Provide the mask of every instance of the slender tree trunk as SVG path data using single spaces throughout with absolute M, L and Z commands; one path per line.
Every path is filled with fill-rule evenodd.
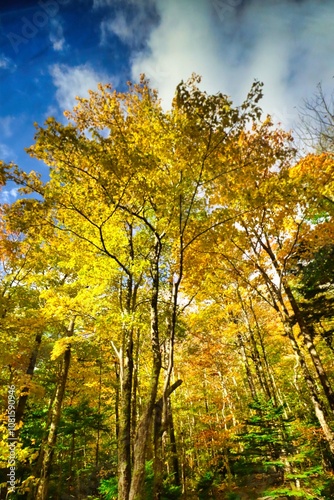
M 118 368 L 119 366 L 116 360 L 115 365 L 116 386 L 115 397 L 115 430 L 117 443 L 118 443 L 119 435 L 119 410 L 120 390 L 120 376 Z
M 120 374 L 121 384 L 119 407 L 118 441 L 118 500 L 128 500 L 131 484 L 131 407 L 132 387 L 133 365 L 133 354 L 132 331 L 127 333 L 128 337 L 125 355 L 123 361 L 123 367 Z
M 42 339 L 42 333 L 37 333 L 35 337 L 33 349 L 29 360 L 29 364 L 26 373 L 27 378 L 30 382 L 33 376 L 36 364 L 38 354 Z M 21 388 L 20 396 L 19 397 L 15 416 L 16 420 L 16 424 L 18 424 L 22 421 L 26 404 L 28 397 L 30 388 L 29 387 L 29 382 Z M 15 432 L 18 434 L 18 430 Z
M 257 343 L 252 326 L 250 322 L 248 312 L 245 305 L 238 288 L 237 293 L 244 315 L 249 335 L 251 347 L 253 355 L 252 358 L 254 362 L 255 370 L 262 390 L 269 400 L 272 396 L 265 372 L 260 354 Z
M 151 429 L 154 408 L 156 401 L 159 380 L 161 369 L 161 356 L 159 334 L 159 328 L 158 305 L 160 277 L 159 263 L 162 245 L 161 240 L 156 233 L 154 252 L 154 256 L 151 269 L 152 279 L 151 314 L 151 345 L 153 362 L 150 393 L 142 416 L 138 424 L 134 444 L 133 469 L 129 500 L 146 500 L 144 491 L 145 469 L 146 452 Z
M 132 395 L 133 373 L 134 366 L 133 355 L 133 326 L 126 321 L 123 327 L 122 348 L 118 354 L 120 363 L 120 371 L 119 375 L 120 385 L 118 421 L 118 500 L 128 500 L 131 486 L 131 466 L 132 462 L 131 455 L 131 429 Z M 126 316 L 131 316 L 134 308 L 133 285 L 133 278 L 130 271 L 127 276 L 126 289 L 126 299 L 124 308 Z
M 266 244 L 261 238 L 259 241 L 263 249 L 267 252 L 278 275 L 281 276 L 283 288 L 289 301 L 290 305 L 292 309 L 297 323 L 303 336 L 304 342 L 307 348 L 317 373 L 318 378 L 322 386 L 325 395 L 332 412 L 334 412 L 334 394 L 323 366 L 313 341 L 311 332 L 296 301 L 292 291 L 282 270 L 273 250 L 272 250 L 269 239 L 266 235 Z M 276 290 L 276 293 L 284 310 L 285 306 L 280 290 Z
M 274 375 L 273 371 L 269 363 L 264 343 L 262 334 L 258 324 L 257 325 L 257 329 L 258 335 L 260 342 L 261 349 L 266 369 L 271 390 L 276 407 L 280 406 L 278 405 L 283 405 L 283 401 L 279 394 Z M 287 418 L 287 415 L 284 416 Z
M 154 436 L 154 481 L 153 496 L 154 500 L 158 500 L 161 498 L 162 488 L 163 460 L 163 435 L 172 424 L 172 416 L 169 410 L 169 417 L 167 422 L 163 420 L 162 416 L 163 408 L 163 396 L 155 404 Z M 178 380 L 168 389 L 167 397 L 170 398 L 170 395 L 182 384 L 182 380 Z M 178 465 L 177 456 L 173 455 L 173 461 L 174 469 L 178 470 Z M 173 428 L 174 444 L 174 451 L 176 454 L 176 447 L 174 431 Z M 179 482 L 179 475 L 178 480 Z
M 252 350 L 253 354 L 253 359 L 256 372 L 263 392 L 267 396 L 268 400 L 272 398 L 272 396 L 263 366 L 262 362 L 255 337 L 254 338 L 254 333 L 251 327 L 249 325 L 249 332 L 251 343 Z
M 75 429 L 74 429 L 72 434 L 71 441 L 70 456 L 69 473 L 68 488 L 69 494 L 73 494 L 73 489 L 71 492 L 71 488 L 73 485 L 73 465 L 74 461 L 75 443 Z
M 138 381 L 139 357 L 140 347 L 139 343 L 140 339 L 140 332 L 138 328 L 137 335 L 135 352 L 134 361 L 133 380 L 132 399 L 132 410 L 131 433 L 131 437 L 132 445 L 134 444 L 135 435 L 136 431 L 137 423 L 137 403 Z M 132 456 L 133 458 L 133 451 L 134 451 L 132 446 Z
M 153 374 L 154 381 L 152 386 L 149 404 L 146 407 L 138 425 L 134 445 L 134 463 L 133 470 L 129 500 L 146 500 L 144 491 L 143 491 L 145 476 L 145 467 L 146 453 L 148 441 L 151 431 L 151 426 L 154 407 L 154 403 L 157 394 L 158 380 L 157 372 Z
M 163 476 L 163 435 L 167 432 L 169 424 L 169 410 L 170 404 L 169 397 L 171 393 L 170 383 L 174 365 L 174 351 L 175 335 L 177 320 L 177 310 L 178 292 L 182 277 L 182 240 L 180 243 L 180 264 L 179 275 L 175 282 L 171 283 L 170 306 L 167 321 L 167 332 L 168 336 L 165 345 L 166 350 L 165 354 L 167 366 L 164 383 L 162 399 L 162 406 L 161 411 L 157 402 L 156 409 L 156 416 L 160 419 L 160 431 L 155 429 L 156 433 L 154 442 L 155 448 L 154 471 L 154 487 L 153 496 L 155 500 L 159 500 L 161 495 Z
M 173 412 L 173 408 L 170 400 L 170 418 L 169 416 L 170 439 L 172 460 L 172 468 L 174 479 L 174 484 L 177 486 L 181 486 L 179 461 L 177 447 L 175 432 L 174 425 Z
M 256 399 L 257 395 L 255 387 L 253 380 L 253 378 L 249 364 L 242 336 L 241 334 L 238 334 L 238 339 L 242 357 L 246 372 L 247 378 L 247 380 L 252 397 L 252 399 Z
M 154 435 L 153 439 L 154 443 L 154 460 L 153 464 L 154 476 L 154 481 L 153 496 L 154 500 L 159 500 L 160 498 L 162 486 L 163 462 L 162 436 L 163 436 L 162 416 L 163 406 L 163 401 L 161 397 L 160 400 L 155 404 L 154 415 L 154 427 L 153 429 Z
M 95 459 L 95 466 L 98 470 L 99 462 L 100 440 L 101 428 L 101 401 L 102 379 L 102 363 L 101 359 L 98 360 L 99 368 L 99 382 L 98 403 L 98 413 L 97 434 L 96 440 Z
M 182 492 L 183 498 L 186 499 L 188 498 L 187 479 L 187 459 L 186 450 L 187 448 L 184 442 L 184 436 L 182 431 L 181 433 L 181 444 L 182 448 L 181 455 L 181 474 Z
M 316 348 L 313 340 L 311 332 L 303 317 L 303 316 L 290 288 L 288 284 L 284 284 L 284 288 L 292 308 L 297 322 L 303 337 L 305 345 L 309 353 L 317 373 L 320 382 L 331 410 L 334 412 L 334 393 Z
M 305 359 L 294 336 L 290 322 L 286 319 L 284 322 L 284 328 L 285 332 L 291 343 L 293 349 L 301 367 L 304 376 L 309 390 L 309 394 L 311 399 L 316 416 L 323 431 L 326 440 L 332 455 L 334 456 L 334 434 L 330 426 L 327 421 L 325 410 L 321 401 L 318 395 L 316 385 L 307 367 Z
M 35 500 L 46 500 L 48 496 L 48 486 L 52 462 L 54 449 L 57 437 L 58 426 L 61 414 L 61 409 L 70 365 L 71 355 L 71 346 L 68 344 L 65 351 L 61 373 L 58 383 L 51 413 L 51 422 L 46 440 L 42 446 L 41 453 L 39 461 L 40 465 L 39 478 Z M 72 319 L 68 331 L 68 336 L 72 336 L 74 329 L 74 319 Z

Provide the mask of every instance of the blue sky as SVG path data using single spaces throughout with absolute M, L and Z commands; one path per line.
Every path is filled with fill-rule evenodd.
M 334 2 L 330 0 L 50 0 L 10 0 L 1 2 L 0 13 L 0 159 L 18 163 L 22 168 L 39 170 L 45 179 L 48 171 L 29 158 L 23 150 L 33 143 L 34 122 L 41 124 L 50 114 L 63 121 L 62 110 L 73 107 L 76 95 L 84 96 L 89 88 L 95 89 L 98 82 L 111 82 L 119 90 L 124 90 L 126 80 L 137 80 L 140 73 L 145 73 L 160 93 L 165 107 L 169 107 L 176 86 L 181 79 L 187 79 L 193 71 L 203 76 L 203 87 L 210 92 L 222 91 L 240 104 L 255 78 L 264 81 L 263 109 L 289 129 L 297 120 L 297 107 L 315 92 L 317 83 L 321 82 L 326 92 L 332 92 L 334 71 Z M 9 200 L 16 196 L 15 190 L 9 189 L 2 195 Z

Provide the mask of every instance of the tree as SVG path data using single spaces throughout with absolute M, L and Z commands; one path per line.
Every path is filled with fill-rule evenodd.
M 94 260 L 103 262 L 113 284 L 108 295 L 114 305 L 118 288 L 117 320 L 111 335 L 111 344 L 119 363 L 118 446 L 119 500 L 144 498 L 145 461 L 148 456 L 153 410 L 162 404 L 160 438 L 168 429 L 171 394 L 181 382 L 172 380 L 174 370 L 174 347 L 182 311 L 180 300 L 190 275 L 193 248 L 209 234 L 238 217 L 244 210 L 243 205 L 231 214 L 226 204 L 231 202 L 234 186 L 241 185 L 243 176 L 251 172 L 250 166 L 257 162 L 263 163 L 272 143 L 266 137 L 269 125 L 259 123 L 261 112 L 257 104 L 262 94 L 261 85 L 256 82 L 242 105 L 237 109 L 224 94 L 208 95 L 198 88 L 199 78 L 195 77 L 178 86 L 171 111 L 163 112 L 157 94 L 143 78 L 138 85 L 129 84 L 128 93 L 112 92 L 109 85 L 102 86 L 87 99 L 79 99 L 76 108 L 66 116 L 71 120 L 70 125 L 63 125 L 52 118 L 47 119 L 45 127 L 37 127 L 36 142 L 27 152 L 50 166 L 50 181 L 43 184 L 35 174 L 25 174 L 14 168 L 10 177 L 25 186 L 23 192 L 38 193 L 41 198 L 20 200 L 8 212 L 17 228 L 23 232 L 29 231 L 29 221 L 34 219 L 42 235 L 52 228 L 59 234 L 64 233 L 70 242 L 78 245 L 77 260 L 90 253 Z M 135 368 L 139 337 L 143 339 L 151 355 L 145 354 L 150 374 L 145 382 L 140 381 L 142 400 L 140 411 L 134 404 L 138 382 Z M 156 475 L 155 496 L 160 496 L 162 473 L 157 440 L 155 468 Z M 282 138 L 275 146 L 272 161 L 290 154 Z M 253 123 L 254 143 L 245 140 Z M 218 185 L 221 196 L 217 198 Z
M 325 406 L 318 394 L 318 390 L 312 373 L 309 369 L 303 351 L 296 339 L 295 326 L 297 324 L 308 355 L 312 362 L 318 380 L 322 387 L 326 402 L 333 413 L 334 407 L 333 391 L 329 377 L 312 334 L 312 329 L 306 320 L 298 303 L 290 270 L 295 254 L 301 246 L 309 249 L 314 246 L 315 234 L 327 237 L 328 224 L 324 220 L 315 229 L 312 223 L 312 216 L 319 207 L 315 208 L 314 201 L 319 202 L 321 193 L 307 184 L 306 193 L 304 186 L 307 177 L 298 180 L 291 166 L 294 151 L 286 145 L 292 139 L 281 131 L 270 130 L 270 119 L 264 124 L 243 135 L 240 150 L 240 158 L 250 158 L 249 150 L 259 159 L 248 164 L 247 177 L 247 185 L 240 189 L 241 182 L 227 192 L 219 178 L 214 196 L 215 203 L 228 206 L 231 222 L 220 227 L 209 235 L 206 245 L 216 249 L 211 253 L 212 259 L 209 265 L 211 272 L 216 274 L 222 260 L 237 281 L 253 290 L 275 310 L 284 326 L 284 332 L 290 341 L 308 384 L 310 396 L 320 424 L 325 434 L 332 454 L 334 450 L 333 434 Z M 332 167 L 331 159 L 325 154 L 317 159 L 320 171 L 318 186 L 324 186 L 323 182 Z M 315 163 L 305 159 L 302 163 L 305 173 L 307 165 L 314 170 Z M 261 365 L 257 364 L 259 370 Z
M 299 117 L 300 124 L 297 128 L 297 134 L 301 141 L 309 148 L 319 153 L 328 151 L 333 152 L 334 138 L 334 106 L 333 95 L 328 96 L 324 92 L 321 84 L 319 83 L 317 87 L 317 90 L 311 98 L 304 100 L 304 103 L 300 110 Z
M 3 382 L 14 381 L 19 388 L 19 492 L 41 499 L 68 495 L 87 498 L 100 492 L 104 497 L 125 500 L 177 498 L 195 494 L 204 498 L 238 494 L 256 497 L 269 488 L 268 496 L 325 494 L 326 471 L 333 468 L 333 375 L 331 367 L 332 345 L 327 341 L 332 329 L 332 316 L 327 307 L 332 301 L 333 159 L 330 152 L 309 155 L 297 162 L 291 135 L 273 127 L 269 116 L 262 120 L 258 103 L 263 90 L 256 81 L 242 106 L 236 108 L 224 94 L 209 95 L 199 89 L 199 78 L 195 76 L 178 85 L 171 110 L 163 111 L 157 94 L 144 78 L 122 94 L 102 85 L 67 114 L 67 126 L 50 117 L 43 126 L 37 126 L 35 143 L 27 152 L 50 166 L 50 179 L 45 183 L 34 173 L 27 174 L 14 165 L 1 165 L 4 177 L 21 185 L 21 199 L 2 208 L 0 242 L 3 258 L 1 281 L 2 344 L 13 338 L 11 349 L 1 352 Z M 7 417 L 3 411 L 3 429 Z

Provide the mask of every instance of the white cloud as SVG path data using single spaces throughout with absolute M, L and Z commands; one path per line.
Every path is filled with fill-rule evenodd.
M 9 64 L 9 63 L 8 59 L 2 56 L 0 59 L 0 68 L 4 69 L 8 68 Z
M 60 22 L 56 19 L 52 19 L 51 22 L 50 34 L 49 37 L 52 44 L 53 49 L 56 51 L 62 51 L 66 46 L 65 40 L 63 32 L 63 28 Z
M 97 72 L 88 64 L 73 67 L 62 64 L 56 64 L 50 67 L 50 73 L 53 79 L 53 82 L 56 88 L 56 97 L 60 108 L 70 110 L 76 105 L 76 96 L 83 97 L 88 97 L 88 89 L 96 90 L 98 83 L 111 83 L 116 84 L 115 79 L 110 77 L 106 74 Z
M 0 55 L 0 69 L 6 69 L 15 70 L 16 68 L 16 64 L 9 58 L 3 55 Z
M 2 134 L 4 137 L 8 137 L 12 136 L 14 132 L 13 127 L 14 122 L 15 118 L 13 116 L 7 115 L 9 116 L 1 117 L 0 120 L 0 130 Z
M 6 161 L 6 162 L 15 161 L 16 156 L 14 152 L 10 147 L 3 143 L 0 143 L 0 159 Z
M 125 44 L 133 48 L 138 47 L 144 43 L 150 31 L 157 21 L 156 17 L 155 0 L 149 0 L 144 1 L 135 0 L 127 0 L 121 3 L 114 2 L 115 13 L 111 16 L 102 20 L 100 27 L 101 35 L 101 45 L 106 44 L 110 35 L 116 36 Z M 102 0 L 104 1 L 106 6 L 109 0 Z M 96 3 L 101 7 L 101 1 Z
M 164 3 L 158 0 L 158 6 L 161 19 L 160 25 L 153 30 L 148 41 L 148 49 L 142 52 L 135 54 L 132 61 L 132 78 L 137 79 L 139 74 L 143 72 L 151 79 L 152 85 L 157 86 L 163 99 L 170 102 L 173 96 L 175 88 L 181 79 L 186 79 L 194 72 L 217 79 L 218 75 L 213 74 L 217 65 L 217 56 L 214 36 L 210 36 L 210 3 L 199 0 L 194 0 L 192 4 L 190 2 L 173 0 Z
M 156 6 L 161 22 L 148 34 L 146 49 L 132 55 L 132 79 L 137 80 L 140 73 L 144 73 L 150 78 L 152 85 L 158 89 L 165 107 L 169 107 L 177 84 L 195 72 L 203 76 L 203 87 L 209 92 L 222 92 L 228 94 L 238 105 L 244 99 L 255 78 L 264 82 L 263 108 L 286 126 L 291 126 L 297 117 L 296 106 L 301 104 L 303 98 L 311 95 L 320 79 L 327 85 L 334 73 L 333 60 L 334 30 L 334 3 L 325 0 L 321 3 L 308 0 L 296 3 L 288 0 L 265 2 L 258 0 L 156 0 Z
M 43 116 L 46 118 L 53 116 L 53 117 L 61 119 L 61 117 L 59 117 L 59 109 L 58 107 L 53 105 L 49 105 L 47 108 L 47 109 Z
M 9 192 L 5 190 L 1 190 L 3 191 L 0 191 L 0 203 L 5 204 L 9 203 L 10 199 L 9 196 Z
M 131 26 L 126 22 L 125 16 L 123 12 L 118 12 L 115 18 L 112 18 L 109 20 L 104 19 L 101 23 L 101 43 L 105 44 L 110 33 L 113 33 L 120 38 L 123 42 L 127 43 L 132 38 L 133 34 L 133 30 Z
M 7 190 L 5 189 L 0 192 L 0 202 L 3 203 L 10 203 L 14 200 L 12 199 L 16 199 L 18 195 L 18 188 L 11 188 L 13 189 Z

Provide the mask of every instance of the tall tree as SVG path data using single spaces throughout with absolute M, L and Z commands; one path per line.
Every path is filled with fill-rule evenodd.
M 248 444 L 254 438 L 258 453 L 276 464 L 268 465 L 295 473 L 283 441 L 289 433 L 284 423 L 287 413 L 319 427 L 332 452 L 334 447 L 331 426 L 333 401 L 329 349 L 317 338 L 318 326 L 302 306 L 299 267 L 302 258 L 310 260 L 330 241 L 332 192 L 325 182 L 332 170 L 330 155 L 309 158 L 292 168 L 296 156 L 290 135 L 273 127 L 269 117 L 262 120 L 258 103 L 263 91 L 256 81 L 242 106 L 236 108 L 224 94 L 209 95 L 200 90 L 198 76 L 178 85 L 171 110 L 163 111 L 157 94 L 144 79 L 121 94 L 106 84 L 77 103 L 66 126 L 52 118 L 36 130 L 36 142 L 27 151 L 50 167 L 50 180 L 44 183 L 35 173 L 26 174 L 13 165 L 5 169 L 8 177 L 23 186 L 20 193 L 30 195 L 5 208 L 7 230 L 16 232 L 22 245 L 31 245 L 30 274 L 12 286 L 16 294 L 29 290 L 26 311 L 16 301 L 6 320 L 11 328 L 32 308 L 37 319 L 30 337 L 25 333 L 28 369 L 46 390 L 45 397 L 26 400 L 22 444 L 30 431 L 41 450 L 35 469 L 39 498 L 58 495 L 67 476 L 69 494 L 89 496 L 80 481 L 81 470 L 88 483 L 88 469 L 96 479 L 98 473 L 112 476 L 102 481 L 101 491 L 115 496 L 116 475 L 119 500 L 156 499 L 192 489 L 207 498 L 219 477 L 228 489 L 238 475 L 238 466 L 259 460 L 250 455 Z M 33 408 L 43 417 L 44 432 L 33 428 Z M 52 479 L 51 464 L 62 476 L 56 488 Z M 318 165 L 319 180 L 311 187 L 314 165 Z M 306 406 L 311 401 L 319 424 Z M 41 335 L 37 350 L 33 348 L 35 335 Z M 3 280 L 10 283 L 15 265 Z M 246 426 L 243 444 L 237 437 Z M 67 329 L 75 317 L 74 328 Z M 265 438 L 266 446 L 257 446 Z
M 165 428 L 168 420 L 169 397 L 175 385 L 171 384 L 174 364 L 174 347 L 177 324 L 180 312 L 179 297 L 186 270 L 185 264 L 195 243 L 231 218 L 222 202 L 217 206 L 214 193 L 219 178 L 226 187 L 237 182 L 247 171 L 248 164 L 258 158 L 252 149 L 242 159 L 239 144 L 249 124 L 261 118 L 257 103 L 261 95 L 261 85 L 255 83 L 242 106 L 236 109 L 227 97 L 221 94 L 210 96 L 198 89 L 199 78 L 193 77 L 189 82 L 179 84 L 171 112 L 163 112 L 156 92 L 151 90 L 144 79 L 137 85 L 130 85 L 127 93 L 112 92 L 109 85 L 102 86 L 87 99 L 79 99 L 77 107 L 66 115 L 72 120 L 68 126 L 49 118 L 45 127 L 38 127 L 35 144 L 27 151 L 50 166 L 50 180 L 45 185 L 35 176 L 14 171 L 13 177 L 26 186 L 24 191 L 40 193 L 42 200 L 20 202 L 13 208 L 21 213 L 20 227 L 23 231 L 31 212 L 41 227 L 53 227 L 68 234 L 71 239 L 83 242 L 95 253 L 96 258 L 109 259 L 110 271 L 118 276 L 120 296 L 119 313 L 122 317 L 121 336 L 112 341 L 119 363 L 120 392 L 118 442 L 119 500 L 142 498 L 147 450 L 150 435 L 153 410 L 158 399 L 162 398 L 162 416 Z M 132 448 L 131 433 L 134 356 L 134 330 L 140 302 L 149 300 L 149 323 L 141 330 L 146 336 L 150 331 L 151 373 Z M 169 288 L 169 298 L 166 305 L 164 298 Z M 164 361 L 161 352 L 162 341 L 164 345 Z M 165 325 L 161 321 L 162 316 L 166 318 Z M 162 382 L 162 360 L 164 365 Z

